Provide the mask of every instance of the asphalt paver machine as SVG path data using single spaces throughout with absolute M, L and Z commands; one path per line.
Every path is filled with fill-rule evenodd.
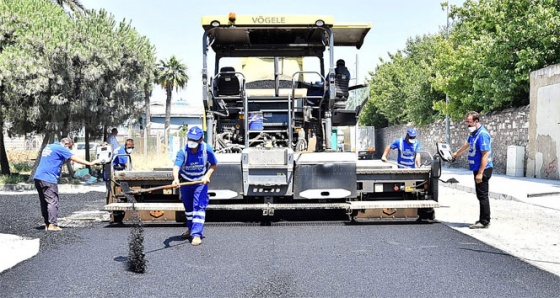
M 337 127 L 355 126 L 368 93 L 367 85 L 352 86 L 347 71 L 338 72 L 334 49 L 349 47 L 360 49 L 371 27 L 370 23 L 337 23 L 329 16 L 252 15 L 239 17 L 232 15 L 202 17 L 202 77 L 205 141 L 213 146 L 219 162 L 209 187 L 210 203 L 207 210 L 222 210 L 229 214 L 251 212 L 272 220 L 279 220 L 292 213 L 297 213 L 304 219 L 314 211 L 325 210 L 341 213 L 350 220 L 400 218 L 429 220 L 434 218 L 434 208 L 438 207 L 438 181 L 441 171 L 441 161 L 437 158 L 423 158 L 427 163 L 418 168 L 405 168 L 373 159 L 359 159 L 357 152 L 341 152 L 337 150 L 335 131 Z M 127 212 L 133 209 L 141 211 L 142 221 L 172 221 L 185 219 L 178 189 L 164 188 L 139 196 L 136 203 L 127 202 L 118 183 L 125 182 L 134 190 L 170 184 L 172 180 L 171 169 L 160 169 L 156 171 L 116 171 L 113 176 L 112 190 L 105 208 L 113 213 L 113 221 L 127 220 Z

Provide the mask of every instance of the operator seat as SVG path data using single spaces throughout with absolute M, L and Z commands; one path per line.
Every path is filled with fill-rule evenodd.
M 344 66 L 343 66 L 338 65 L 335 69 L 335 88 L 337 101 L 344 101 L 348 98 L 349 94 L 349 79 L 350 81 L 349 73 L 348 69 Z
M 219 73 L 217 78 L 216 91 L 216 95 L 219 97 L 239 97 L 241 94 L 240 82 L 237 76 L 233 67 L 222 67 Z
M 334 109 L 346 109 L 346 101 L 349 95 L 349 84 L 350 78 L 348 69 L 342 65 L 338 65 L 335 69 L 335 94 Z

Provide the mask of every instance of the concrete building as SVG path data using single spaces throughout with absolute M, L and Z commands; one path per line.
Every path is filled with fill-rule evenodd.
M 170 124 L 170 135 L 177 131 L 182 125 L 186 125 L 190 126 L 194 125 L 202 127 L 204 119 L 204 110 L 202 106 L 195 106 L 191 105 L 186 101 L 176 101 L 172 102 Z M 157 101 L 151 103 L 150 109 L 151 117 L 151 123 L 150 132 L 152 135 L 163 131 L 165 123 L 165 102 Z

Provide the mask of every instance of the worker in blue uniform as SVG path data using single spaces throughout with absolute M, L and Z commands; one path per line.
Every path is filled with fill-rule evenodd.
M 59 207 L 59 202 L 58 181 L 60 177 L 61 168 L 64 163 L 69 160 L 82 164 L 90 166 L 101 163 L 101 160 L 88 161 L 77 156 L 70 150 L 74 143 L 71 138 L 67 137 L 57 142 L 47 145 L 42 151 L 40 161 L 33 177 L 35 185 L 39 195 L 41 211 L 45 225 L 45 230 L 50 231 L 59 231 L 63 230 L 58 225 L 57 219 Z
M 480 122 L 480 114 L 475 111 L 470 111 L 464 116 L 464 121 L 469 131 L 469 135 L 466 142 L 451 157 L 455 159 L 468 150 L 468 157 L 469 169 L 473 172 L 475 183 L 476 196 L 479 201 L 480 212 L 479 213 L 479 220 L 468 227 L 472 229 L 485 229 L 489 227 L 491 218 L 489 195 L 489 181 L 492 175 L 493 167 L 491 137 L 488 131 Z
M 420 167 L 421 163 L 421 158 L 419 152 L 421 148 L 420 142 L 416 139 L 417 135 L 417 131 L 413 128 L 409 128 L 405 137 L 398 138 L 394 142 L 387 146 L 382 156 L 381 160 L 386 163 L 387 159 L 387 156 L 392 149 L 398 149 L 398 156 L 397 160 L 398 164 L 406 168 L 411 168 Z
M 213 173 L 217 165 L 217 160 L 212 148 L 203 141 L 203 132 L 199 127 L 195 126 L 188 131 L 187 138 L 187 144 L 183 149 L 178 151 L 176 157 L 173 168 L 173 184 L 180 188 L 182 201 L 184 205 L 187 222 L 187 231 L 181 235 L 185 239 L 192 239 L 191 244 L 196 246 L 202 243 L 204 225 L 206 212 L 206 208 L 209 202 L 208 191 L 208 184 Z M 188 182 L 200 182 L 190 185 L 186 185 L 180 186 L 181 181 Z
M 132 139 L 127 139 L 124 145 L 119 146 L 118 148 L 114 149 L 114 155 L 113 166 L 115 170 L 123 170 L 129 167 L 131 163 L 130 153 L 131 155 L 134 148 L 134 140 Z

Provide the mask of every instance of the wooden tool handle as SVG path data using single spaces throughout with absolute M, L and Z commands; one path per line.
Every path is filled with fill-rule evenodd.
M 166 189 L 175 188 L 178 186 L 192 185 L 201 183 L 200 179 L 196 181 L 189 181 L 180 183 L 176 185 L 172 184 L 155 187 L 144 189 L 136 190 L 132 192 L 134 193 L 138 193 L 149 192 L 162 189 Z

